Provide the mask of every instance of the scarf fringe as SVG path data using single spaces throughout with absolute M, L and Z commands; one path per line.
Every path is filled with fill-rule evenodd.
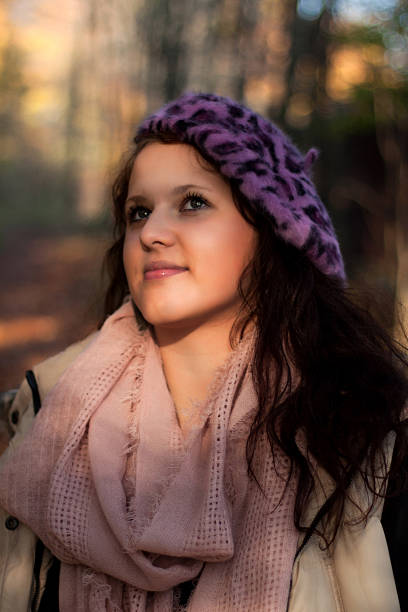
M 101 612 L 102 610 L 106 610 L 110 612 L 124 612 L 121 606 L 114 602 L 111 596 L 112 589 L 111 585 L 108 584 L 105 576 L 89 569 L 85 569 L 82 576 L 82 584 L 89 589 L 89 607 L 91 612 Z

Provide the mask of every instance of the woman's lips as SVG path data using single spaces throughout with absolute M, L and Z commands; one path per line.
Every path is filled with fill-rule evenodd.
M 144 273 L 144 279 L 147 280 L 160 279 L 184 272 L 188 269 L 186 268 L 163 268 L 161 269 L 149 270 Z

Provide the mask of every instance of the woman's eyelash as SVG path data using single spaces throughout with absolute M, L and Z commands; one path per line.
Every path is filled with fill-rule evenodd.
M 140 218 L 135 218 L 137 213 L 141 211 L 145 211 L 149 213 L 152 212 L 147 208 L 139 205 L 135 205 L 129 207 L 126 214 L 127 220 L 129 223 L 142 221 L 143 219 L 148 217 Z
M 192 201 L 199 202 L 200 204 L 204 204 L 204 207 L 208 207 L 208 201 L 202 196 L 198 193 L 193 192 L 189 192 L 184 196 L 183 201 L 183 208 L 187 202 Z M 189 210 L 199 210 L 203 207 L 200 206 L 200 208 L 193 208 Z
M 208 202 L 203 196 L 198 193 L 192 192 L 188 192 L 183 198 L 181 205 L 181 210 L 184 212 L 192 212 L 209 206 Z M 134 205 L 129 207 L 126 215 L 128 223 L 137 223 L 147 219 L 151 211 L 149 208 L 142 206 L 138 205 Z M 188 202 L 199 204 L 200 206 L 187 209 L 185 207 Z M 147 215 L 143 216 L 145 212 Z M 139 216 L 137 219 L 137 214 Z

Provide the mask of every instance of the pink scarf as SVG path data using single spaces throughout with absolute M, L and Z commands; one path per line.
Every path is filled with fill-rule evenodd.
M 27 524 L 62 562 L 60 585 L 60 611 L 173 611 L 174 586 L 200 576 L 187 606 L 189 612 L 254 610 L 283 612 L 286 608 L 297 536 L 293 523 L 295 485 L 294 481 L 284 490 L 289 461 L 277 451 L 274 464 L 265 435 L 256 450 L 255 467 L 262 490 L 248 476 L 244 448 L 257 402 L 250 375 L 251 338 L 244 339 L 217 372 L 207 397 L 185 439 L 178 423 L 174 404 L 168 391 L 158 349 L 149 332 L 139 331 L 129 302 L 110 317 L 90 346 L 75 360 L 48 395 L 30 432 L 0 471 L 0 501 L 9 512 Z

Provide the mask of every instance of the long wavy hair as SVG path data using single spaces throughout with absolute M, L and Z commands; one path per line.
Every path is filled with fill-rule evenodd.
M 298 477 L 294 517 L 295 526 L 306 533 L 304 543 L 315 532 L 322 536 L 327 546 L 333 541 L 343 518 L 344 505 L 349 496 L 349 484 L 358 476 L 374 494 L 370 508 L 360 508 L 359 520 L 365 520 L 378 496 L 386 496 L 387 477 L 397 475 L 407 448 L 402 413 L 408 394 L 406 371 L 408 363 L 404 347 L 398 343 L 365 307 L 359 304 L 354 293 L 341 282 L 320 272 L 303 253 L 276 236 L 270 215 L 246 199 L 233 181 L 229 181 L 236 206 L 244 218 L 256 229 L 258 236 L 256 252 L 247 269 L 243 273 L 239 287 L 242 303 L 241 311 L 231 331 L 231 346 L 240 337 L 250 321 L 255 321 L 257 330 L 252 375 L 258 398 L 258 408 L 247 442 L 248 471 L 255 480 L 254 455 L 260 437 L 266 430 L 272 454 L 278 445 L 291 460 L 291 475 Z M 105 260 L 109 281 L 104 307 L 104 318 L 118 308 L 129 292 L 122 257 L 126 223 L 124 211 L 131 171 L 137 154 L 150 142 L 178 143 L 172 134 L 161 134 L 138 142 L 123 164 L 113 185 L 114 238 Z M 310 454 L 333 480 L 333 490 L 311 524 L 302 524 L 302 512 L 314 489 L 313 471 L 309 458 Z M 387 466 L 383 441 L 390 431 L 396 434 L 392 467 Z M 301 451 L 297 442 L 300 431 L 308 452 Z M 141 313 L 135 308 L 139 325 L 148 326 Z M 204 163 L 217 171 L 208 158 Z

